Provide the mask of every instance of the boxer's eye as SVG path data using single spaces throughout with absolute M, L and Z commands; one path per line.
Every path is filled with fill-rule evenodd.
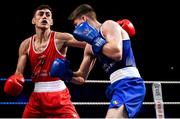
M 49 17 L 51 16 L 50 12 L 46 12 L 46 16 Z
M 37 15 L 42 16 L 44 15 L 44 12 L 38 12 L 40 13 Z

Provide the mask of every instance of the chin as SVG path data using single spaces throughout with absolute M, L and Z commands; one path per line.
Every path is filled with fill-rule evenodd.
M 48 26 L 41 26 L 38 28 L 45 29 L 51 28 Z

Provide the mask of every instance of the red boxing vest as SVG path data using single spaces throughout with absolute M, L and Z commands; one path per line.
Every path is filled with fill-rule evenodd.
M 32 75 L 31 77 L 33 82 L 38 82 L 55 81 L 60 79 L 58 78 L 56 78 L 50 77 L 49 73 L 51 66 L 53 62 L 56 58 L 64 58 L 64 56 L 62 56 L 58 50 L 55 45 L 55 40 L 54 35 L 55 37 L 55 32 L 51 32 L 50 35 L 47 46 L 46 47 L 42 52 L 36 52 L 34 48 L 34 46 L 35 36 L 32 36 L 30 41 L 29 52 L 30 66 L 31 64 Z

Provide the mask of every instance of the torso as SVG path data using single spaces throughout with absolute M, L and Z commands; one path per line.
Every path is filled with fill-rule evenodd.
M 104 70 L 108 77 L 115 71 L 122 68 L 129 67 L 136 67 L 136 65 L 133 52 L 131 46 L 131 42 L 129 37 L 126 31 L 120 27 L 121 29 L 122 42 L 123 46 L 122 45 L 123 53 L 122 60 L 118 61 L 112 60 L 114 59 L 109 58 L 103 54 L 101 52 L 101 54 L 97 56 L 97 58 L 100 62 L 102 65 L 103 70 Z M 106 35 L 104 31 L 103 30 L 103 25 L 108 25 L 104 23 L 99 27 L 99 32 L 102 38 L 103 36 L 106 39 L 105 37 Z
M 105 71 L 108 76 L 108 78 L 111 74 L 112 73 L 117 70 L 120 69 L 127 67 L 136 67 L 136 65 L 133 52 L 131 46 L 131 44 L 130 39 L 127 39 L 123 40 L 123 52 L 122 59 L 120 61 L 116 61 L 102 54 L 98 55 L 97 57 L 100 62 L 101 62 L 103 70 Z
M 66 49 L 63 45 L 63 43 L 59 44 L 61 45 L 56 46 L 57 42 L 56 44 L 57 40 L 55 38 L 55 32 L 51 32 L 48 40 L 45 41 L 40 44 L 36 40 L 35 35 L 30 38 L 29 46 L 29 50 L 28 52 L 31 66 L 32 72 L 32 81 L 34 82 L 51 81 L 59 80 L 59 78 L 53 78 L 49 76 L 49 71 L 51 67 L 51 65 L 56 58 L 64 58 L 66 53 Z M 62 55 L 61 53 L 62 51 Z M 58 41 L 59 43 L 59 40 Z
M 42 41 L 44 42 L 40 43 L 36 40 L 32 41 L 34 42 L 33 46 L 34 50 L 36 53 L 40 53 L 44 51 L 47 47 L 48 45 L 50 40 Z

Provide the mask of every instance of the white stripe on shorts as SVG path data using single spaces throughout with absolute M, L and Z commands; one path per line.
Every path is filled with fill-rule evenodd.
M 64 82 L 65 81 L 59 80 L 55 81 L 45 82 L 35 82 L 34 92 L 52 92 L 61 91 L 67 88 L 66 87 L 66 86 Z
M 116 81 L 126 78 L 139 77 L 140 78 L 141 77 L 137 68 L 135 67 L 124 67 L 126 68 L 119 69 L 113 72 L 110 76 L 110 78 L 111 84 L 115 82 Z

